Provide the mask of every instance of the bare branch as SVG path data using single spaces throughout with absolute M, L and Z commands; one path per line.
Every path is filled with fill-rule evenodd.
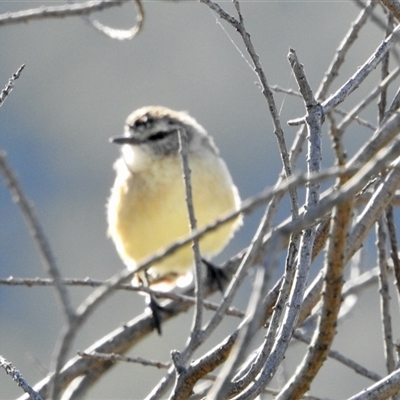
M 392 396 L 400 392 L 400 369 L 398 369 L 389 375 L 383 378 L 375 384 L 369 387 L 364 389 L 359 393 L 349 398 L 348 400 L 382 400 L 387 399 Z
M 0 151 L 0 171 L 11 194 L 15 203 L 19 206 L 25 220 L 35 241 L 41 257 L 43 265 L 47 273 L 51 276 L 55 283 L 55 287 L 65 315 L 70 322 L 76 317 L 67 291 L 62 282 L 61 274 L 58 268 L 48 240 L 30 202 L 26 197 L 15 175 L 6 160 L 6 154 Z
M 170 363 L 163 363 L 158 361 L 148 360 L 141 357 L 128 357 L 113 353 L 108 353 L 110 354 L 104 353 L 94 352 L 90 353 L 82 352 L 78 352 L 78 355 L 84 358 L 87 358 L 95 360 L 101 360 L 114 362 L 119 361 L 131 363 L 136 363 L 140 364 L 144 366 L 151 366 L 160 369 L 166 369 L 170 367 Z
M 382 2 L 390 11 L 397 20 L 400 20 L 400 2 L 399 4 L 398 0 L 382 0 Z
M 196 299 L 195 312 L 191 332 L 191 338 L 188 345 L 191 347 L 191 343 L 196 341 L 202 327 L 203 319 L 203 309 L 204 293 L 202 271 L 202 262 L 201 258 L 198 238 L 193 238 L 192 247 L 195 264 L 195 295 Z M 191 182 L 191 172 L 188 157 L 188 146 L 186 133 L 183 131 L 178 131 L 179 142 L 183 176 L 184 181 L 189 222 L 191 233 L 195 232 L 197 228 L 197 223 L 194 209 Z
M 371 93 L 350 111 L 338 126 L 338 135 L 341 136 L 355 117 L 358 114 L 364 109 L 375 99 L 383 92 L 385 92 L 387 88 L 400 74 L 400 67 L 398 67 L 390 73 L 387 77 L 383 79 Z
M 393 334 L 390 310 L 390 301 L 388 271 L 386 248 L 386 233 L 384 227 L 384 219 L 381 215 L 376 224 L 377 245 L 378 253 L 378 263 L 380 271 L 379 278 L 379 288 L 381 312 L 383 337 L 383 339 L 387 371 L 390 374 L 395 368 L 396 362 L 394 358 L 395 356 L 393 340 Z
M 101 11 L 113 7 L 120 6 L 130 0 L 96 0 L 83 3 L 70 4 L 59 6 L 41 7 L 12 13 L 0 14 L 0 26 L 19 23 L 25 23 L 33 20 L 37 20 L 49 18 L 63 18 L 71 16 L 78 16 L 87 15 L 97 11 Z
M 328 91 L 332 84 L 335 78 L 339 75 L 339 71 L 345 60 L 345 57 L 356 40 L 362 28 L 366 23 L 376 4 L 376 0 L 369 0 L 367 4 L 353 23 L 338 48 L 330 66 L 324 77 L 320 86 L 316 93 L 316 99 L 322 100 L 326 98 Z
M 390 200 L 400 183 L 400 160 L 396 160 L 395 168 L 389 173 L 382 184 L 378 187 L 376 192 L 366 207 L 364 211 L 360 216 L 357 222 L 353 228 L 348 238 L 347 243 L 346 259 L 349 260 L 359 248 L 376 220 L 390 202 Z
M 25 380 L 22 376 L 20 372 L 12 365 L 12 363 L 7 361 L 4 357 L 0 356 L 0 367 L 1 367 L 5 370 L 6 374 L 10 375 L 12 378 L 17 384 L 20 387 L 27 393 L 32 400 L 42 400 L 42 397 L 34 390 L 31 387 Z
M 386 210 L 386 220 L 389 237 L 390 246 L 391 250 L 390 254 L 393 262 L 393 266 L 395 278 L 395 282 L 397 290 L 398 298 L 400 297 L 400 261 L 399 259 L 398 248 L 396 230 L 396 226 L 394 220 L 393 206 L 389 205 Z
M 0 97 L 0 107 L 3 105 L 9 94 L 10 94 L 14 87 L 15 82 L 19 77 L 22 71 L 25 67 L 25 63 L 19 67 L 19 68 L 12 76 L 5 87 L 1 92 Z
M 380 380 L 383 378 L 378 374 L 369 370 L 358 363 L 342 354 L 338 351 L 334 350 L 329 350 L 327 356 L 345 365 L 356 373 L 369 379 L 375 382 Z M 299 330 L 296 330 L 293 336 L 297 339 L 307 344 L 311 344 L 311 341 L 304 336 Z
M 394 45 L 398 41 L 399 37 L 400 26 L 397 26 L 391 35 L 382 42 L 371 56 L 357 71 L 347 82 L 325 101 L 321 104 L 324 108 L 325 113 L 329 111 L 345 100 L 364 80 L 376 67 L 382 60 L 385 55 Z
M 156 291 L 144 286 L 137 287 L 130 284 L 122 284 L 115 288 L 118 290 L 122 290 L 147 293 L 158 299 L 166 299 L 183 302 L 187 303 L 191 305 L 195 304 L 195 299 L 194 297 L 172 292 L 166 292 Z M 18 278 L 10 276 L 10 277 L 4 279 L 0 279 L 0 285 L 13 286 L 25 286 L 29 287 L 40 286 L 54 286 L 54 280 L 41 278 Z M 62 281 L 63 285 L 67 286 L 98 287 L 105 285 L 107 281 L 88 279 L 64 278 Z M 240 318 L 244 318 L 244 313 L 235 307 L 229 307 L 225 314 L 228 315 Z M 219 307 L 218 304 L 210 301 L 204 300 L 203 304 L 205 309 L 216 311 Z
M 301 98 L 301 93 L 292 89 L 285 89 L 276 85 L 274 85 L 269 88 L 277 93 L 284 93 L 292 96 Z M 351 118 L 355 121 L 360 125 L 366 127 L 371 130 L 375 131 L 378 128 L 374 125 L 370 123 L 372 122 L 367 121 L 352 113 Z M 345 117 L 349 115 L 349 113 L 339 108 L 334 108 L 333 112 L 342 116 Z
M 141 0 L 134 0 L 135 2 L 137 13 L 136 21 L 136 25 L 129 29 L 124 30 L 112 28 L 103 24 L 97 20 L 93 20 L 90 16 L 84 16 L 85 20 L 93 27 L 108 37 L 112 39 L 121 40 L 130 40 L 134 38 L 141 30 L 143 26 L 144 20 L 144 9 Z

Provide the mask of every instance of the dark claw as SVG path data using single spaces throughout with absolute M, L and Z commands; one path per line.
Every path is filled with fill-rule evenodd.
M 149 295 L 148 305 L 151 311 L 154 326 L 160 336 L 162 335 L 161 322 L 161 317 L 160 312 L 165 311 L 163 307 L 159 305 L 159 303 L 155 300 L 153 296 Z
M 227 275 L 224 270 L 216 266 L 210 262 L 202 258 L 202 261 L 206 267 L 207 275 L 207 284 L 211 285 L 216 284 L 220 292 L 223 293 L 225 287 L 229 280 Z
M 162 312 L 170 314 L 172 313 L 167 307 L 161 306 L 158 302 L 152 295 L 148 295 L 146 300 L 150 309 L 152 314 L 153 324 L 157 332 L 160 336 L 162 335 L 162 331 L 161 327 L 162 323 L 162 319 L 161 314 Z
M 146 302 L 148 305 L 151 311 L 154 328 L 156 329 L 158 334 L 161 336 L 162 334 L 161 324 L 162 320 L 161 316 L 161 312 L 166 310 L 155 300 L 155 299 L 152 294 L 148 294 L 146 297 Z M 146 270 L 143 274 L 138 276 L 140 282 L 144 287 L 148 288 L 150 284 L 149 277 Z

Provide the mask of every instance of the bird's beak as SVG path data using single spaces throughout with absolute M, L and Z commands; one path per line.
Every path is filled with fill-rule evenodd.
M 114 136 L 116 137 L 112 137 L 108 140 L 112 143 L 119 144 L 119 145 L 128 144 L 137 144 L 141 143 L 138 139 L 131 136 Z

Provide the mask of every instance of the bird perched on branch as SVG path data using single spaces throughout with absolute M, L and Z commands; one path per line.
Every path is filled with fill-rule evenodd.
M 122 260 L 133 271 L 140 262 L 157 251 L 190 234 L 190 228 L 182 169 L 178 132 L 184 133 L 187 141 L 187 149 L 188 161 L 191 172 L 191 182 L 194 210 L 198 228 L 204 227 L 225 213 L 239 208 L 240 200 L 238 192 L 225 163 L 221 158 L 211 136 L 191 117 L 185 112 L 177 112 L 164 107 L 150 106 L 135 110 L 126 120 L 124 135 L 111 138 L 111 142 L 121 145 L 121 157 L 115 162 L 116 177 L 107 206 L 108 232 L 113 241 Z M 190 243 L 158 261 L 147 270 L 146 274 L 139 273 L 139 281 L 162 290 L 169 290 L 177 285 L 184 286 L 191 281 L 194 258 Z M 226 245 L 241 222 L 241 216 L 200 238 L 199 244 L 202 257 L 209 258 L 220 252 Z

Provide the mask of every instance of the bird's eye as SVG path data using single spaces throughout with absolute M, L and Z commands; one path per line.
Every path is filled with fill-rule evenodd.
M 146 127 L 154 123 L 154 118 L 150 117 L 152 116 L 145 115 L 141 117 L 137 119 L 136 119 L 132 125 L 133 128 L 138 128 L 143 126 Z
M 137 128 L 141 126 L 145 126 L 147 125 L 147 121 L 145 120 L 138 120 L 133 123 L 135 124 L 132 124 L 132 128 Z
M 160 140 L 164 138 L 169 134 L 172 132 L 162 131 L 160 131 L 148 137 L 148 140 L 155 141 Z

